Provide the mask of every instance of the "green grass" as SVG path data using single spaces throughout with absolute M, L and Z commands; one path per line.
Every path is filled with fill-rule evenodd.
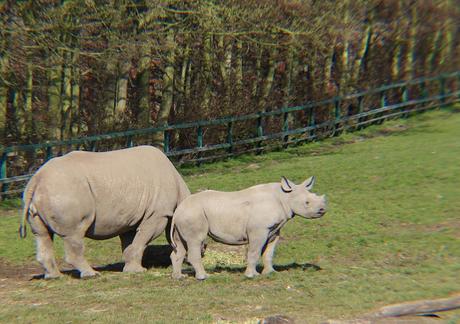
M 219 190 L 237 190 L 259 183 L 279 181 L 282 175 L 299 182 L 314 174 L 317 178 L 316 192 L 328 195 L 329 211 L 322 219 L 312 221 L 296 218 L 285 226 L 281 233 L 283 239 L 276 250 L 275 263 L 283 271 L 251 280 L 245 279 L 241 271 L 244 266 L 244 248 L 231 248 L 212 242 L 208 247 L 205 265 L 211 276 L 206 282 L 197 282 L 191 277 L 179 282 L 170 278 L 171 268 L 154 267 L 145 273 L 133 275 L 116 272 L 103 272 L 101 277 L 91 280 L 80 280 L 67 276 L 55 281 L 19 281 L 0 279 L 0 322 L 136 322 L 145 321 L 163 323 L 190 322 L 254 322 L 259 318 L 275 314 L 285 314 L 301 322 L 316 323 L 329 318 L 351 318 L 387 304 L 417 299 L 445 297 L 460 290 L 460 118 L 459 109 L 429 112 L 406 120 L 397 120 L 323 141 L 259 156 L 243 156 L 237 159 L 196 167 L 180 169 L 192 191 L 208 188 Z M 14 205 L 2 208 L 0 220 L 0 260 L 17 267 L 35 262 L 33 235 L 19 241 L 17 234 L 19 210 Z M 121 262 L 118 239 L 104 241 L 87 241 L 87 258 L 95 265 Z M 59 238 L 56 243 L 58 256 L 62 258 L 62 246 Z M 164 237 L 153 244 L 165 244 Z M 460 319 L 459 313 L 449 320 Z

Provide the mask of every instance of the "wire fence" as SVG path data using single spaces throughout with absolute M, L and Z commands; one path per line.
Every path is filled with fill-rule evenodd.
M 61 141 L 50 141 L 43 143 L 0 147 L 0 197 L 18 195 L 23 191 L 26 182 L 39 167 L 53 157 L 62 155 L 73 150 L 105 151 L 153 143 L 159 134 L 164 139 L 162 145 L 165 154 L 177 165 L 188 163 L 198 163 L 221 159 L 249 152 L 259 153 L 277 148 L 285 148 L 291 145 L 337 135 L 344 130 L 352 131 L 393 118 L 405 118 L 415 113 L 452 104 L 460 100 L 460 71 L 430 77 L 426 77 L 391 84 L 357 93 L 334 97 L 326 100 L 308 103 L 304 105 L 223 118 L 104 134 Z

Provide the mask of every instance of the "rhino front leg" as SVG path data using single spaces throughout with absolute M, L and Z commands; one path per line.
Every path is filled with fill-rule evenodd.
M 268 274 L 275 271 L 273 267 L 273 258 L 275 249 L 277 244 L 279 240 L 279 233 L 269 242 L 268 242 L 263 253 L 263 257 L 264 267 L 262 274 Z
M 134 239 L 130 245 L 126 247 L 123 253 L 123 257 L 125 262 L 125 265 L 122 272 L 142 272 L 147 270 L 142 265 L 142 259 L 144 251 L 148 243 L 153 239 L 159 236 L 164 230 L 166 226 L 168 220 L 166 216 L 153 215 L 142 222 L 138 227 Z
M 256 271 L 256 266 L 261 254 L 263 248 L 267 241 L 268 234 L 268 230 L 259 230 L 251 232 L 248 236 L 249 240 L 249 244 L 247 258 L 247 267 L 245 273 L 245 277 L 252 278 L 260 274 Z
M 80 271 L 80 278 L 92 277 L 100 274 L 96 271 L 89 265 L 89 264 L 84 257 L 84 242 L 83 240 L 84 236 L 79 234 L 75 234 L 70 236 L 63 236 L 64 247 L 65 253 L 65 258 L 66 262 L 70 264 Z

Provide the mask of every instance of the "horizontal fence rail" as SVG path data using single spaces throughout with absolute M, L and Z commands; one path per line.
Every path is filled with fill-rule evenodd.
M 23 192 L 25 183 L 37 168 L 51 158 L 64 154 L 72 150 L 102 151 L 144 144 L 152 144 L 152 139 L 155 134 L 162 133 L 164 139 L 162 144 L 164 152 L 176 164 L 197 163 L 229 157 L 248 152 L 260 153 L 275 147 L 285 148 L 290 145 L 336 135 L 345 130 L 350 131 L 378 123 L 390 118 L 407 117 L 411 114 L 454 103 L 460 101 L 460 71 L 395 83 L 364 91 L 297 106 L 239 116 L 233 116 L 210 120 L 206 120 L 98 135 L 59 141 L 49 141 L 42 143 L 0 147 L 0 193 L 2 197 Z M 180 147 L 174 140 L 185 133 L 190 139 L 190 134 L 197 134 L 187 147 Z M 206 132 L 214 127 L 221 127 L 220 133 L 216 132 L 212 137 Z M 206 142 L 207 137 L 211 138 L 218 143 Z M 239 134 L 237 130 L 238 124 L 242 127 Z

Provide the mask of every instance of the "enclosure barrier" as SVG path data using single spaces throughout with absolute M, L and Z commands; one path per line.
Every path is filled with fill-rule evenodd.
M 105 134 L 59 141 L 50 141 L 43 143 L 0 147 L 0 175 L 1 197 L 23 192 L 25 183 L 32 175 L 30 168 L 26 169 L 16 160 L 30 160 L 29 164 L 37 167 L 53 157 L 75 149 L 82 150 L 100 151 L 100 144 L 104 141 L 113 140 L 118 141 L 118 148 L 144 144 L 135 138 L 150 137 L 159 132 L 163 133 L 163 150 L 176 164 L 196 163 L 228 157 L 247 152 L 261 152 L 275 146 L 285 148 L 291 144 L 310 141 L 337 134 L 344 130 L 360 129 L 368 125 L 383 122 L 386 118 L 407 117 L 411 114 L 451 104 L 460 100 L 460 71 L 433 76 L 395 83 L 356 93 L 331 98 L 326 100 L 308 103 L 304 105 L 254 113 L 246 115 L 207 120 Z M 196 143 L 184 148 L 172 147 L 172 132 L 191 130 L 196 132 Z M 225 136 L 222 136 L 222 142 L 205 144 L 205 129 L 217 126 L 225 127 Z M 254 129 L 244 138 L 237 138 L 234 133 L 235 124 L 255 121 Z M 266 120 L 280 118 L 279 130 L 271 131 L 266 129 Z M 302 113 L 302 118 L 296 120 L 293 115 Z M 109 145 L 107 149 L 113 149 L 115 145 Z M 294 122 L 299 126 L 293 127 Z M 249 132 L 246 127 L 244 133 Z

